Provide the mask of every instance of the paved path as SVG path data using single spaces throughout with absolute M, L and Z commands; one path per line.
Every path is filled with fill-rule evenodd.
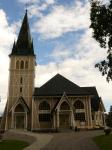
M 41 148 L 41 150 L 99 150 L 99 149 L 95 143 L 93 142 L 91 138 L 98 135 L 102 134 L 102 131 L 81 131 L 83 132 L 79 131 L 81 132 L 72 132 L 64 133 L 60 133 L 54 136 L 54 137 L 51 141 L 51 142 L 47 144 L 44 148 Z
M 27 147 L 23 150 L 39 150 L 47 144 L 48 144 L 53 137 L 53 135 L 51 134 L 41 134 L 37 133 L 39 134 L 35 133 L 26 131 L 25 133 L 25 131 L 17 130 L 9 130 L 9 131 L 5 133 L 3 138 L 6 139 L 14 139 L 26 141 L 31 145 Z
M 52 135 L 46 134 L 35 134 L 37 133 L 33 134 L 35 133 L 29 133 L 32 134 L 36 139 L 36 140 L 33 144 L 23 150 L 39 150 L 43 147 L 50 142 L 53 137 Z
M 27 132 L 21 131 L 17 131 L 13 130 L 7 133 L 6 133 L 5 137 L 11 139 L 9 138 L 15 139 L 19 139 L 28 141 L 31 145 L 23 150 L 99 150 L 99 149 L 95 143 L 93 142 L 91 138 L 98 135 L 104 134 L 103 131 L 81 131 L 79 132 L 69 131 L 57 133 L 50 133 L 48 134 Z

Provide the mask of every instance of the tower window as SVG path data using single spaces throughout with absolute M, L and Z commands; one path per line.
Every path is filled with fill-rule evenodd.
M 20 93 L 22 93 L 22 87 L 20 87 Z
M 21 63 L 20 68 L 23 69 L 24 69 L 24 61 L 21 61 Z
M 21 76 L 20 81 L 21 85 L 23 82 L 23 78 Z
M 25 64 L 25 69 L 28 69 L 28 61 L 26 61 Z
M 19 69 L 19 61 L 17 61 L 16 64 L 16 69 Z

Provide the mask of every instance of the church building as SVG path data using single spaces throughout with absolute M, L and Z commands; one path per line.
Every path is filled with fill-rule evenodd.
M 81 87 L 77 85 L 63 76 L 59 74 L 57 74 L 43 85 L 40 87 L 34 87 L 35 72 L 36 62 L 36 57 L 33 45 L 33 41 L 31 37 L 29 25 L 28 20 L 27 11 L 26 12 L 22 24 L 18 37 L 17 41 L 14 42 L 12 50 L 9 56 L 10 60 L 9 75 L 9 85 L 7 101 L 1 123 L 1 128 L 4 128 L 5 130 L 12 129 L 22 129 L 27 130 L 36 131 L 44 129 L 75 129 L 76 127 L 82 129 L 89 129 L 103 127 L 105 123 L 104 116 L 105 108 L 103 104 L 102 99 L 98 94 L 96 87 Z

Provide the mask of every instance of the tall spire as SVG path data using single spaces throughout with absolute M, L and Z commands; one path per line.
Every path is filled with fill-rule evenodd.
M 26 11 L 22 24 L 18 37 L 16 44 L 15 41 L 13 47 L 11 54 L 10 53 L 10 57 L 12 55 L 25 55 L 23 56 L 28 55 L 34 55 L 33 42 L 31 38 L 30 30 L 28 21 L 27 10 Z

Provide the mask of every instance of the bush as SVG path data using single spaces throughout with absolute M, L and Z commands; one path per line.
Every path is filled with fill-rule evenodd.
M 111 131 L 111 129 L 109 127 L 108 129 L 104 129 L 105 135 L 110 135 Z

